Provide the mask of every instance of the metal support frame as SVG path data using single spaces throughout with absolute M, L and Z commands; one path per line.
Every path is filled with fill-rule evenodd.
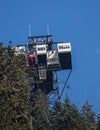
M 34 66 L 29 67 L 31 66 L 27 66 L 27 69 L 31 69 L 30 75 L 32 75 L 29 77 L 33 78 L 33 85 L 37 88 L 34 88 L 38 90 L 37 91 L 41 94 L 39 95 L 42 103 L 44 115 L 47 121 L 47 122 L 51 128 L 52 129 L 53 129 L 51 124 L 50 123 L 48 116 L 45 109 L 46 109 L 45 106 L 46 106 L 45 102 L 45 98 L 43 96 L 42 98 L 42 93 L 43 93 L 42 89 L 39 88 L 41 88 L 41 84 L 45 85 L 44 84 L 44 80 L 48 80 L 44 77 L 43 76 L 43 72 L 42 67 L 45 71 L 45 75 L 44 73 L 45 77 L 47 72 L 52 72 L 53 74 L 53 90 L 47 94 L 44 94 L 47 96 L 48 94 L 49 100 L 49 102 L 51 102 L 55 100 L 55 99 L 59 101 L 59 103 L 64 91 L 69 79 L 72 70 L 70 68 L 70 71 L 67 77 L 66 76 L 66 80 L 62 90 L 60 94 L 59 90 L 59 86 L 58 79 L 57 71 L 61 70 L 62 69 L 59 65 L 59 68 L 55 67 L 57 68 L 48 68 L 48 66 L 47 65 L 41 66 L 37 65 L 37 66 L 32 67 Z M 53 42 L 51 38 L 53 36 L 51 35 L 44 35 L 42 36 L 32 36 L 28 37 L 30 45 L 31 46 L 35 49 L 36 45 L 40 45 L 44 44 L 48 45 L 47 51 L 48 49 L 48 51 L 52 50 L 53 46 L 52 48 L 52 44 L 63 43 L 65 42 Z M 30 46 L 26 45 L 20 45 L 23 46 L 27 47 L 26 56 L 27 54 L 28 56 L 28 50 L 29 48 L 28 47 Z M 31 130 L 33 130 L 32 121 L 32 117 L 30 114 L 31 126 Z M 26 64 L 28 64 L 27 60 L 27 56 L 26 57 Z M 32 53 L 36 51 L 37 50 L 33 50 L 33 52 Z M 33 70 L 33 74 L 31 74 L 32 72 Z M 0 79 L 2 76 L 1 74 L 1 76 Z M 31 42 L 32 40 L 32 44 Z M 20 46 L 19 44 L 18 46 Z M 42 73 L 39 73 L 40 72 Z
M 70 77 L 72 70 L 70 70 L 70 71 L 67 78 L 62 90 L 59 98 L 61 99 L 62 96 L 66 86 Z

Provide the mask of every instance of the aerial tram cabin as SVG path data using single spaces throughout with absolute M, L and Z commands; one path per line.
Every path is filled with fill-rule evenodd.
M 34 75 L 33 75 L 35 83 L 34 81 L 35 90 L 37 90 L 38 87 L 40 89 L 47 94 L 53 91 L 53 72 L 64 70 L 71 70 L 72 68 L 71 49 L 71 43 L 69 42 L 53 42 L 51 37 L 53 36 L 51 35 L 47 35 L 45 36 L 38 36 L 28 37 L 29 39 L 29 41 L 27 45 L 25 46 L 19 46 L 15 47 L 15 53 L 16 55 L 25 54 L 27 58 L 27 60 L 29 67 L 33 69 L 33 71 L 36 70 L 38 70 L 38 77 L 34 77 Z M 56 47 L 53 47 L 55 43 Z M 38 84 L 36 83 L 37 81 L 38 83 Z

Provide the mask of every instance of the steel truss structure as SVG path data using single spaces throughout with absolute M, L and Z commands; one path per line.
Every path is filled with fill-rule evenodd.
M 52 39 L 52 35 L 45 35 L 41 36 L 36 36 L 28 37 L 28 43 L 25 45 L 19 45 L 15 47 L 15 54 L 16 56 L 22 54 L 26 56 L 26 60 L 27 68 L 31 70 L 30 77 L 32 80 L 32 85 L 30 86 L 33 96 L 37 91 L 39 92 L 41 97 L 41 101 L 42 101 L 44 105 L 42 106 L 46 106 L 44 103 L 45 103 L 44 99 L 45 99 L 41 94 L 43 93 L 46 95 L 48 95 L 49 101 L 49 102 L 53 102 L 56 98 L 60 103 L 60 100 L 62 96 L 68 82 L 72 69 L 72 57 L 71 43 L 69 42 L 54 42 Z M 58 71 L 62 71 L 63 70 L 68 70 L 68 74 L 66 77 L 66 81 L 63 82 L 63 85 L 64 84 L 62 89 L 60 89 L 62 91 L 59 91 L 59 84 L 57 73 Z M 46 119 L 48 120 L 48 124 L 50 124 L 48 117 L 45 112 Z M 51 106 L 52 108 L 52 105 Z M 45 111 L 45 108 L 44 109 Z

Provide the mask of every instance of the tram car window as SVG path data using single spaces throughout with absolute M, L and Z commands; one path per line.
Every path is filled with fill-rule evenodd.
M 71 55 L 71 44 L 69 43 L 59 43 L 57 44 L 58 48 L 58 53 L 61 67 L 61 69 L 72 69 Z

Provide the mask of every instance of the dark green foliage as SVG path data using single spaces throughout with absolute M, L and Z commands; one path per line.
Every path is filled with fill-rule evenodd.
M 31 113 L 33 124 L 33 126 L 34 130 L 51 130 L 52 129 L 51 120 L 50 110 L 48 108 L 47 96 L 42 92 L 38 91 L 35 95 L 34 93 L 34 98 L 33 96 L 34 99 L 32 103 L 31 102 L 32 108 Z
M 95 119 L 95 115 L 96 115 L 94 111 L 93 113 L 92 107 L 93 106 L 89 104 L 87 100 L 82 107 L 81 112 L 82 115 L 87 126 L 88 130 L 95 130 L 96 126 L 96 125 L 95 122 L 96 124 Z
M 100 113 L 97 118 L 97 129 L 95 130 L 100 130 Z
M 25 58 L 24 56 L 20 56 L 18 57 L 14 56 L 14 48 L 13 50 L 11 46 L 9 46 L 6 48 L 5 49 L 1 43 L 0 46 L 0 130 L 30 130 L 29 121 L 29 104 L 27 99 L 28 95 L 28 86 L 29 84 L 27 78 L 28 80 L 28 76 L 26 72 L 25 71 Z
M 55 103 L 55 105 L 53 113 L 53 117 L 55 118 L 54 123 L 55 121 L 55 126 L 56 130 L 87 130 L 83 119 L 82 116 L 75 105 L 73 104 L 71 104 L 71 103 L 68 97 L 67 97 L 64 103 L 63 104 L 58 102 Z

